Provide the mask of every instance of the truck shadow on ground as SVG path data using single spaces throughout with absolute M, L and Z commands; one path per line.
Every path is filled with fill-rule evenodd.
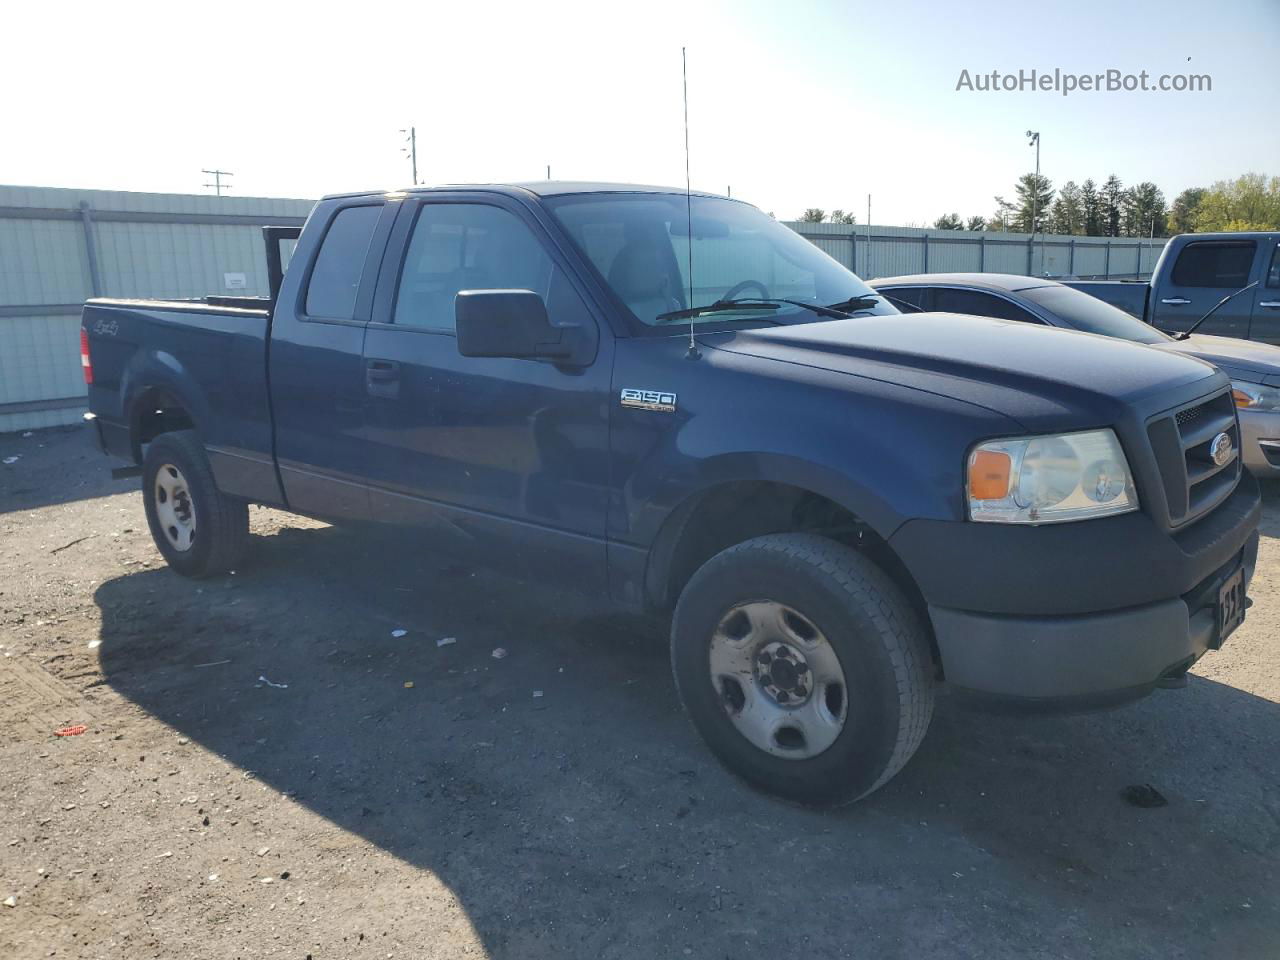
M 0 462 L 13 458 L 13 463 L 0 463 L 0 513 L 32 510 L 52 505 L 96 498 L 138 489 L 138 478 L 113 479 L 104 465 L 103 455 L 93 447 L 92 439 L 84 427 L 76 426 L 0 434 Z
M 234 575 L 195 584 L 161 569 L 105 581 L 95 594 L 103 616 L 101 659 L 106 681 L 129 701 L 311 810 L 415 866 L 435 872 L 453 891 L 491 954 L 499 957 L 697 956 L 845 956 L 873 946 L 880 957 L 1093 955 L 1105 944 L 1106 956 L 1264 956 L 1280 941 L 1275 862 L 1280 849 L 1280 705 L 1199 677 L 1183 692 L 1164 692 L 1125 710 L 1085 717 L 1025 718 L 976 714 L 943 697 L 925 746 L 899 777 L 863 804 L 828 814 L 795 808 L 753 793 L 716 766 L 679 711 L 660 635 L 596 615 L 581 603 L 537 587 L 430 561 L 426 548 L 407 549 L 370 532 L 293 528 L 257 540 L 256 560 Z M 1121 800 L 1122 787 L 1148 781 L 1169 797 L 1167 808 L 1138 810 Z M 260 675 L 289 686 L 286 691 L 256 683 Z

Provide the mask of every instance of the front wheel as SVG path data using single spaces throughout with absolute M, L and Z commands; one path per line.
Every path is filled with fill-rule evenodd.
M 931 719 L 934 695 L 929 647 L 923 626 L 901 590 L 867 556 L 836 542 L 810 534 L 780 534 L 757 538 L 724 550 L 699 569 L 680 596 L 672 625 L 672 664 L 677 687 L 691 719 L 716 756 L 733 772 L 759 789 L 796 801 L 827 807 L 852 802 L 874 791 L 902 768 L 921 743 Z
M 194 431 L 178 431 L 159 435 L 148 447 L 144 458 L 142 484 L 146 516 L 156 546 L 172 569 L 186 576 L 199 577 L 225 572 L 243 556 L 249 541 L 247 505 L 218 491 L 204 448 Z

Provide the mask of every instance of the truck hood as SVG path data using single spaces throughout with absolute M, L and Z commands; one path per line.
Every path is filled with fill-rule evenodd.
M 1212 366 L 1176 351 L 1162 350 L 1101 336 L 1010 321 L 956 314 L 916 313 L 769 327 L 707 336 L 710 345 L 737 353 L 895 383 L 973 404 L 1012 417 L 1030 429 L 1071 429 L 1115 422 L 1134 401 L 1219 376 Z
M 1207 335 L 1193 334 L 1188 340 L 1164 342 L 1153 345 L 1158 349 L 1195 357 L 1223 368 L 1231 375 L 1260 382 L 1267 377 L 1280 378 L 1280 347 L 1241 339 Z

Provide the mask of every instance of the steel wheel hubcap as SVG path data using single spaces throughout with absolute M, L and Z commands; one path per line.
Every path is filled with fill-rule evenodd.
M 732 607 L 719 622 L 710 644 L 710 678 L 722 707 L 733 724 L 754 746 L 773 755 L 793 759 L 808 759 L 828 749 L 842 731 L 847 714 L 846 680 L 838 656 L 820 630 L 805 615 L 776 601 L 753 601 Z
M 196 534 L 196 514 L 186 480 L 180 470 L 172 464 L 163 464 L 156 474 L 153 494 L 157 520 L 167 540 L 174 549 L 184 552 L 192 548 Z

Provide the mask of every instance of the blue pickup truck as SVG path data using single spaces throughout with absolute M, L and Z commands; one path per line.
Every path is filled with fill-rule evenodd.
M 271 300 L 89 301 L 84 308 L 82 350 L 94 431 L 102 448 L 141 472 L 145 511 L 158 549 L 177 572 L 200 577 L 228 569 L 249 546 L 246 503 L 264 504 L 330 520 L 392 524 L 428 548 L 606 597 L 619 609 L 669 617 L 674 678 L 685 707 L 715 755 L 753 786 L 815 805 L 848 802 L 874 791 L 906 763 L 925 734 L 940 685 L 1003 702 L 1085 709 L 1184 684 L 1187 669 L 1242 622 L 1258 547 L 1259 487 L 1240 467 L 1238 422 L 1227 377 L 1203 361 L 1123 342 L 983 318 L 922 313 L 905 315 L 815 247 L 749 204 L 715 196 L 633 186 L 541 183 L 339 195 L 317 204 Z
M 1150 281 L 1065 281 L 1068 285 L 1095 296 L 1170 334 L 1185 332 L 1221 300 L 1231 297 L 1197 327 L 1198 333 L 1280 344 L 1280 231 L 1177 235 L 1169 240 L 1155 266 Z

